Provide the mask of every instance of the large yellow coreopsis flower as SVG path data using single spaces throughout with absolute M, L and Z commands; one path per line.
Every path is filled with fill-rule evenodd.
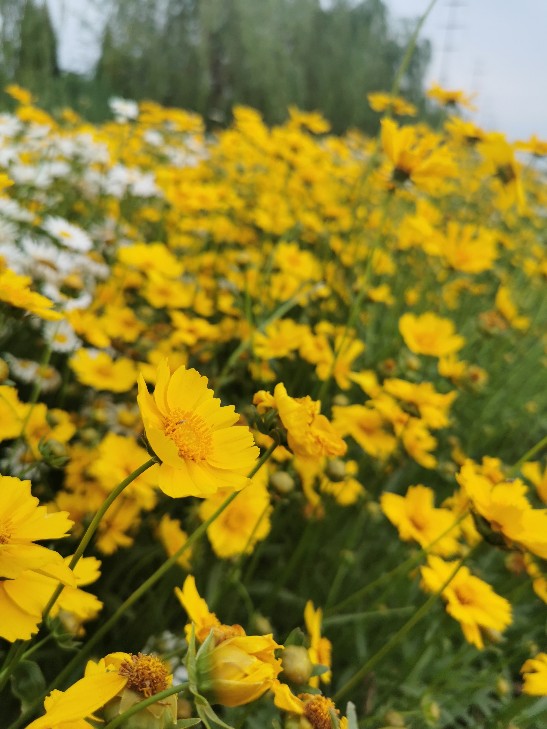
M 134 655 L 120 652 L 110 654 L 96 663 L 89 661 L 86 667 L 85 676 L 64 692 L 55 690 L 46 698 L 44 706 L 46 714 L 29 724 L 26 729 L 60 729 L 93 727 L 85 719 L 104 707 L 107 720 L 111 720 L 131 706 L 172 686 L 172 677 L 166 665 L 156 656 L 141 654 Z M 177 699 L 175 694 L 140 711 L 135 717 L 136 721 L 148 713 L 150 718 L 165 719 L 165 724 L 157 722 L 157 726 L 173 726 L 176 716 Z
M 239 418 L 233 406 L 223 406 L 208 386 L 208 380 L 193 369 L 178 367 L 172 375 L 165 359 L 158 367 L 155 389 L 153 395 L 149 393 L 143 377 L 140 375 L 138 401 L 148 441 L 162 464 L 152 467 L 159 486 L 167 495 L 174 497 L 197 496 L 204 497 L 211 496 L 221 489 L 240 490 L 248 483 L 247 475 L 253 467 L 259 453 L 249 429 L 245 426 L 235 426 Z
M 47 540 L 65 537 L 72 524 L 66 512 L 48 513 L 45 506 L 38 506 L 38 499 L 31 495 L 30 481 L 22 481 L 14 477 L 0 476 L 0 637 L 10 641 L 29 638 L 36 632 L 42 613 L 51 593 L 36 594 L 36 578 L 44 575 L 70 585 L 75 585 L 74 576 L 58 553 L 41 545 L 35 544 L 35 540 Z

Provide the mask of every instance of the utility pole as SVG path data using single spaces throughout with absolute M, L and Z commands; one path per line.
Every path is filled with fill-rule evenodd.
M 448 88 L 450 64 L 454 54 L 457 50 L 456 43 L 456 34 L 458 30 L 462 30 L 465 26 L 458 24 L 458 13 L 460 9 L 467 7 L 467 3 L 463 0 L 450 0 L 447 3 L 448 12 L 446 25 L 444 27 L 444 41 L 441 49 L 440 58 L 440 63 L 439 82 L 443 88 Z

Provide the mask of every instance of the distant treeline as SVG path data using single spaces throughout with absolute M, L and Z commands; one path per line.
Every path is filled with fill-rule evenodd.
M 108 0 L 101 5 L 108 14 L 98 64 L 87 76 L 63 72 L 58 67 L 56 36 L 46 4 L 37 0 L 0 0 L 2 83 L 16 82 L 34 92 L 43 106 L 52 110 L 69 104 L 95 122 L 108 115 L 108 98 L 114 95 L 140 100 L 145 98 L 198 111 L 211 123 L 229 121 L 232 104 L 248 104 L 260 110 L 269 123 L 283 121 L 289 105 L 293 104 L 305 110 L 321 110 L 338 132 L 355 125 L 371 132 L 377 124 L 377 116 L 367 105 L 366 92 L 389 89 L 406 48 L 413 27 L 394 27 L 382 0 L 333 0 L 329 3 L 318 0 Z M 428 41 L 419 42 L 401 86 L 402 93 L 424 112 L 423 79 L 431 51 Z

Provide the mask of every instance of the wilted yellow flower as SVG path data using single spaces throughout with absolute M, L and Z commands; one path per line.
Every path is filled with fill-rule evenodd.
M 144 379 L 140 375 L 138 401 L 148 441 L 161 463 L 151 469 L 160 489 L 171 497 L 197 496 L 208 497 L 224 488 L 232 492 L 242 489 L 248 482 L 247 475 L 253 467 L 259 452 L 249 429 L 245 426 L 236 425 L 239 418 L 233 406 L 223 406 L 208 386 L 208 380 L 195 370 L 180 366 L 172 375 L 166 360 L 158 367 L 155 390 L 153 396 L 149 394 Z
M 300 398 L 293 398 L 289 396 L 283 383 L 278 383 L 275 388 L 273 397 L 268 393 L 258 392 L 253 401 L 256 404 L 272 405 L 277 408 L 282 424 L 287 430 L 287 436 L 289 447 L 295 455 L 303 459 L 315 459 L 325 455 L 340 456 L 345 454 L 347 447 L 326 417 L 320 413 L 321 403 L 313 400 L 308 396 Z

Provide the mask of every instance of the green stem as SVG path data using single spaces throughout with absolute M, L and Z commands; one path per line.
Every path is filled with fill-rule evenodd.
M 209 527 L 235 499 L 239 492 L 234 492 L 228 496 L 218 509 L 192 533 L 185 543 L 124 601 L 111 617 L 105 621 L 89 640 L 78 652 L 48 687 L 44 693 L 36 699 L 23 715 L 9 729 L 18 729 L 28 719 L 41 703 L 45 695 L 49 693 L 69 679 L 74 670 L 92 651 L 95 646 L 106 633 L 117 623 L 127 610 L 152 588 L 177 562 L 184 552 L 191 548 L 205 533 Z M 252 478 L 269 458 L 277 447 L 278 443 L 275 439 L 272 444 L 259 459 L 247 477 Z
M 403 607 L 379 609 L 328 617 L 323 620 L 323 628 L 327 628 L 336 625 L 344 625 L 342 624 L 357 622 L 371 618 L 389 618 L 400 615 L 402 616 L 407 614 L 414 609 L 410 606 L 405 606 Z
M 252 336 L 241 342 L 238 347 L 234 350 L 226 362 L 215 382 L 215 389 L 217 390 L 223 386 L 226 382 L 230 371 L 241 355 L 251 347 L 252 343 Z M 283 303 L 266 319 L 257 327 L 257 331 L 262 332 L 270 324 L 274 322 L 283 316 L 298 303 L 304 293 L 300 290 L 299 293 Z
M 437 591 L 431 595 L 401 628 L 341 687 L 332 699 L 337 703 L 357 684 L 373 669 L 375 665 L 391 652 L 412 629 L 428 612 L 443 592 L 472 553 L 471 551 L 468 555 L 459 560 L 456 566 L 449 576 Z
M 397 71 L 390 91 L 391 95 L 396 96 L 399 92 L 400 85 L 403 77 L 408 67 L 415 49 L 419 35 L 426 20 L 438 0 L 431 0 L 431 1 L 425 12 L 421 17 L 410 39 L 400 65 Z
M 510 470 L 508 474 L 510 478 L 516 475 L 520 470 L 521 466 L 527 462 L 547 446 L 547 435 L 543 438 L 526 452 L 514 465 Z
M 411 556 L 406 560 L 390 571 L 384 573 L 377 578 L 336 605 L 324 612 L 327 614 L 333 614 L 359 599 L 382 584 L 390 581 L 395 575 L 408 570 L 419 563 L 432 549 L 441 540 L 457 526 L 468 516 L 469 512 L 465 511 L 451 525 L 426 547 L 422 548 L 418 553 Z
M 0 691 L 2 691 L 14 669 L 20 661 L 24 653 L 26 642 L 14 642 L 11 647 L 2 670 L 0 673 Z
M 144 709 L 153 704 L 180 692 L 187 688 L 189 684 L 187 682 L 170 687 L 133 705 L 128 709 L 104 726 L 104 729 L 115 729 L 120 726 L 128 719 L 143 709 Z
M 41 379 L 38 375 L 34 382 L 30 399 L 28 403 L 29 407 L 23 420 L 21 430 L 18 437 L 18 441 L 23 438 L 30 418 L 37 403 L 42 389 Z M 51 342 L 45 347 L 40 364 L 40 368 L 44 368 L 47 367 L 50 361 L 52 353 L 52 343 L 59 325 L 55 329 Z
M 153 465 L 158 462 L 155 457 L 150 459 L 134 471 L 114 488 L 97 511 L 85 532 L 68 566 L 72 571 L 79 561 L 97 529 L 103 517 L 112 504 L 116 499 L 125 489 L 129 485 L 144 472 Z M 63 584 L 59 583 L 44 610 L 43 615 L 44 622 L 64 588 Z

